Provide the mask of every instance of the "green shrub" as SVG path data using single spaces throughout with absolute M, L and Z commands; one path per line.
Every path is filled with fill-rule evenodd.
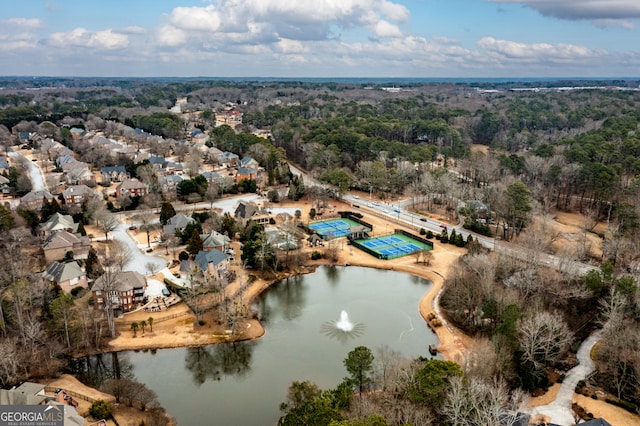
M 322 254 L 320 252 L 316 251 L 314 251 L 313 253 L 312 251 L 311 258 L 313 260 L 317 260 L 321 258 L 322 258 Z
M 420 231 L 420 235 L 426 235 L 427 233 L 427 231 L 423 228 L 421 228 Z
M 112 406 L 108 403 L 102 400 L 95 400 L 92 404 L 89 410 L 89 414 L 95 419 L 99 420 L 104 419 L 109 419 L 112 414 Z
M 635 414 L 637 413 L 638 407 L 636 404 L 627 401 L 621 400 L 615 400 L 607 398 L 606 401 L 608 403 L 617 406 Z
M 74 287 L 70 292 L 72 296 L 77 297 L 79 293 L 83 291 L 84 290 L 83 287 Z

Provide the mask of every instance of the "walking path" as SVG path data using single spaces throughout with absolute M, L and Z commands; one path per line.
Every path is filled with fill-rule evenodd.
M 532 407 L 530 414 L 533 416 L 542 415 L 550 417 L 550 421 L 555 424 L 562 426 L 571 426 L 575 424 L 572 408 L 572 401 L 576 385 L 579 381 L 584 379 L 595 369 L 595 365 L 591 358 L 591 351 L 594 346 L 600 339 L 602 335 L 602 330 L 598 330 L 590 335 L 581 345 L 577 353 L 577 359 L 579 364 L 570 370 L 563 381 L 554 401 L 548 404 L 540 406 Z

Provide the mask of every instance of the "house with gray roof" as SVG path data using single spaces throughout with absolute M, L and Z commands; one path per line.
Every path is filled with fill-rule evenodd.
M 92 189 L 85 185 L 72 185 L 65 190 L 62 194 L 64 198 L 65 204 L 70 206 L 75 205 L 81 205 L 85 201 L 97 196 Z
M 208 251 L 215 249 L 226 252 L 229 248 L 231 241 L 229 237 L 214 230 L 213 229 L 210 233 L 201 235 L 203 243 L 203 250 Z
M 103 183 L 120 182 L 124 181 L 126 179 L 130 178 L 130 174 L 124 166 L 112 166 L 108 167 L 102 167 L 100 171 L 101 173 L 101 178 Z
M 0 176 L 0 190 L 4 196 L 9 195 L 10 195 L 12 191 L 12 189 L 9 185 L 10 181 L 9 179 L 1 175 Z
M 245 225 L 248 221 L 252 221 L 258 224 L 268 224 L 270 215 L 268 211 L 260 207 L 255 203 L 252 202 L 240 201 L 234 213 L 234 217 Z
M 239 166 L 249 168 L 256 169 L 260 166 L 259 165 L 258 161 L 253 158 L 249 156 L 244 156 L 239 162 Z
M 16 388 L 8 389 L 0 389 L 0 405 L 25 406 L 23 405 L 33 406 L 32 411 L 37 415 L 48 411 L 51 413 L 60 413 L 62 423 L 66 426 L 83 426 L 85 422 L 84 418 L 77 413 L 78 403 L 62 389 L 53 396 L 46 394 L 46 386 L 41 384 L 30 382 L 25 382 Z M 16 424 L 34 424 L 36 423 L 13 422 Z M 51 406 L 52 408 L 37 406 Z M 58 424 L 58 420 L 52 423 Z
M 217 279 L 221 279 L 229 270 L 230 266 L 230 256 L 223 252 L 214 248 L 208 251 L 201 251 L 195 256 L 195 261 L 201 271 L 206 271 L 211 276 Z
M 53 284 L 57 284 L 64 292 L 69 293 L 76 287 L 88 288 L 88 283 L 86 274 L 78 264 L 76 261 L 62 263 L 54 260 L 49 266 L 43 274 L 43 278 L 47 281 Z
M 89 185 L 95 185 L 95 179 L 93 173 L 90 169 L 88 164 L 83 162 L 75 161 L 77 162 L 67 163 L 62 166 L 63 171 L 65 175 L 65 179 L 68 185 L 78 185 L 82 184 Z
M 56 260 L 60 260 L 64 258 L 68 252 L 72 252 L 74 259 L 87 259 L 91 247 L 91 240 L 89 237 L 83 236 L 77 233 L 72 233 L 65 230 L 58 230 L 47 237 L 42 246 L 46 262 L 50 262 Z
M 57 212 L 52 215 L 44 222 L 39 225 L 39 234 L 44 237 L 46 237 L 57 231 L 61 230 L 65 230 L 71 232 L 77 232 L 78 224 L 74 222 L 72 215 L 64 215 L 58 212 Z
M 236 154 L 227 151 L 225 152 L 224 152 L 220 155 L 219 160 L 220 164 L 224 165 L 228 167 L 235 167 L 239 161 L 239 156 Z
M 181 213 L 177 213 L 177 214 L 170 218 L 167 223 L 163 228 L 163 232 L 170 235 L 174 234 L 178 231 L 183 231 L 186 226 L 190 223 L 195 223 L 195 219 L 189 216 L 187 216 Z
M 55 161 L 56 167 L 61 168 L 65 164 L 72 163 L 78 161 L 70 154 L 64 154 L 59 156 L 55 159 Z
M 184 177 L 180 175 L 162 175 L 158 177 L 158 182 L 163 192 L 174 192 L 178 184 L 184 180 Z
M 21 198 L 20 203 L 20 207 L 25 208 L 23 209 L 38 211 L 42 209 L 44 202 L 50 202 L 54 197 L 50 192 L 42 190 L 38 191 L 32 191 L 26 194 Z

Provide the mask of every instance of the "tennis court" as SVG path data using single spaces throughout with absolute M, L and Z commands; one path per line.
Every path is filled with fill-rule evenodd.
M 351 234 L 351 228 L 360 227 L 362 226 L 356 222 L 346 218 L 342 218 L 340 219 L 332 219 L 310 223 L 308 227 L 313 230 L 319 235 L 327 239 L 342 237 Z
M 391 259 L 405 256 L 420 250 L 430 250 L 433 248 L 428 245 L 402 234 L 394 234 L 361 240 L 357 240 L 355 246 L 363 246 L 372 251 L 381 255 L 380 258 L 385 259 Z

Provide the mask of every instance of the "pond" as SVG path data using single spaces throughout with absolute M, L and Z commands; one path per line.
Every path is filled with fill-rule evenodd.
M 155 391 L 162 406 L 182 425 L 222 424 L 227 425 L 275 425 L 280 415 L 279 406 L 285 399 L 288 386 L 295 380 L 311 380 L 323 389 L 335 387 L 347 374 L 342 362 L 349 352 L 359 345 L 368 346 L 373 352 L 384 344 L 408 357 L 429 356 L 428 346 L 438 342 L 419 313 L 419 301 L 430 288 L 431 282 L 405 273 L 365 268 L 328 266 L 320 268 L 314 273 L 285 280 L 269 288 L 253 306 L 266 330 L 265 336 L 255 341 L 216 345 L 198 348 L 167 349 L 152 351 L 122 352 L 114 356 L 110 354 L 77 360 L 74 374 L 87 373 L 82 379 L 94 385 L 117 371 L 135 378 Z M 336 327 L 342 319 L 350 324 L 345 330 Z

